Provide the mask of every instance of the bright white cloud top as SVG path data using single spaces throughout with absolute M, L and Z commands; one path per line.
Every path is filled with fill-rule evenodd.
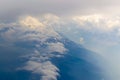
M 51 63 L 49 59 L 53 57 L 61 57 L 65 55 L 64 52 L 68 51 L 67 50 L 63 44 L 59 42 L 55 43 L 44 43 L 51 37 L 55 39 L 53 40 L 57 40 L 61 39 L 61 36 L 57 33 L 60 32 L 72 40 L 80 44 L 89 49 L 101 54 L 103 56 L 109 61 L 112 67 L 113 68 L 110 68 L 114 74 L 110 74 L 113 75 L 119 75 L 113 80 L 120 80 L 120 67 L 119 63 L 120 51 L 119 49 L 120 47 L 120 1 L 118 0 L 34 0 L 36 1 L 30 0 L 19 0 L 21 1 L 13 0 L 4 0 L 0 0 L 0 30 L 3 30 L 3 28 L 9 29 L 1 34 L 0 34 L 3 39 L 5 40 L 4 44 L 0 44 L 2 45 L 6 44 L 11 46 L 11 45 L 17 41 L 36 41 L 40 42 L 40 45 L 36 45 L 36 47 L 41 47 L 39 46 L 43 43 L 48 46 L 47 49 L 49 53 L 48 53 L 43 49 L 41 50 L 47 53 L 44 55 L 41 52 L 41 56 L 37 54 L 38 50 L 33 50 L 33 53 L 30 53 L 32 56 L 35 52 L 34 57 L 30 57 L 30 59 L 23 68 L 18 68 L 20 69 L 24 69 L 32 71 L 34 73 L 42 74 L 43 75 L 42 80 L 56 80 L 56 77 L 59 76 L 59 70 L 56 66 Z M 58 52 L 57 56 L 53 54 L 48 55 L 48 54 L 54 52 Z M 47 65 L 50 67 L 49 69 L 45 66 Z M 40 61 L 39 59 L 38 57 L 40 57 Z M 35 61 L 33 60 L 37 60 L 37 62 Z
M 98 29 L 104 31 L 105 30 L 106 31 L 110 31 L 120 27 L 120 17 L 118 16 L 106 16 L 104 15 L 105 16 L 101 15 L 94 14 L 96 15 L 92 15 L 80 16 L 76 16 L 72 19 L 74 20 L 81 26 L 83 26 L 83 28 L 88 29 L 95 29 L 93 28 Z

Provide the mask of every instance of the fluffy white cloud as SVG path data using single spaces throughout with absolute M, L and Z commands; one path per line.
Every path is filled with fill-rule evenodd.
M 49 61 L 43 62 L 42 63 L 34 61 L 28 61 L 24 67 L 20 69 L 25 70 L 32 71 L 32 73 L 34 73 L 42 75 L 42 78 L 39 80 L 57 80 L 57 76 L 60 75 L 58 73 L 59 69 Z
M 27 17 L 22 19 L 22 20 L 19 21 L 22 26 L 26 26 L 32 28 L 32 29 L 37 28 L 39 27 L 41 31 L 42 28 L 43 30 L 44 24 L 42 23 L 37 19 L 33 17 L 29 16 L 27 16 Z
M 115 17 L 113 15 L 113 17 L 102 15 L 94 14 L 96 15 L 91 15 L 81 16 L 77 16 L 73 17 L 73 19 L 76 23 L 77 24 L 83 29 L 92 30 L 96 29 L 104 31 L 111 31 L 117 28 L 120 28 L 120 17 L 119 16 Z
M 58 39 L 60 39 L 61 38 L 59 34 L 53 29 L 54 28 L 49 25 L 50 24 L 52 23 L 46 23 L 44 22 L 48 20 L 46 19 L 42 22 L 38 19 L 34 17 L 30 16 L 26 16 L 21 18 L 17 21 L 16 22 L 16 23 L 5 24 L 1 24 L 0 27 L 1 25 L 0 29 L 1 31 L 6 28 L 8 29 L 4 32 L 2 34 L 3 37 L 9 40 L 9 39 L 13 39 L 14 41 L 17 40 L 15 41 L 20 40 L 35 40 L 44 42 L 45 41 L 49 38 L 52 37 Z M 16 39 L 13 38 L 17 37 L 16 38 Z M 17 36 L 12 36 L 15 35 Z M 50 15 L 49 16 L 50 18 Z
M 58 27 L 60 24 L 62 29 L 60 31 L 64 33 L 65 31 L 69 33 L 66 35 L 70 35 L 71 38 L 78 36 L 80 31 L 89 30 L 90 34 L 88 33 L 87 37 L 88 36 L 92 37 L 92 38 L 85 39 L 85 40 L 89 40 L 89 42 L 87 46 L 91 47 L 91 45 L 96 46 L 93 48 L 94 52 L 96 48 L 97 51 L 96 43 L 99 47 L 106 49 L 106 45 L 116 45 L 118 44 L 115 39 L 120 39 L 115 36 L 118 35 L 119 37 L 120 32 L 119 27 L 120 29 L 120 18 L 119 16 L 115 17 L 112 17 L 100 15 L 90 15 L 80 16 L 76 16 L 72 18 L 66 19 L 64 20 L 59 17 L 52 15 L 48 14 L 50 15 L 44 15 L 41 20 L 41 18 L 37 18 L 30 16 L 23 17 L 19 19 L 16 23 L 4 24 L 0 24 L 0 37 L 7 41 L 5 42 L 7 45 L 7 42 L 14 44 L 14 42 L 24 41 L 28 42 L 29 41 L 36 41 L 40 43 L 36 44 L 35 45 L 34 49 L 31 49 L 31 53 L 24 57 L 28 59 L 28 60 L 25 65 L 25 66 L 20 67 L 18 70 L 25 70 L 33 72 L 33 73 L 42 75 L 42 80 L 56 80 L 59 75 L 59 70 L 50 60 L 55 57 L 60 57 L 64 56 L 64 55 L 67 50 L 64 45 L 64 44 L 58 41 L 59 42 L 47 42 L 50 38 L 54 39 L 56 41 L 60 39 L 61 39 L 61 37 L 53 28 L 53 26 L 57 28 L 55 29 L 60 29 L 56 27 Z M 84 41 L 84 38 L 80 38 L 81 34 L 78 41 L 81 43 L 84 43 Z M 43 44 L 48 47 L 41 48 L 41 44 Z M 110 35 L 114 36 L 114 40 L 113 41 L 113 37 L 108 39 L 108 36 L 112 36 Z M 102 34 L 98 32 L 107 32 Z M 72 33 L 75 33 L 75 35 L 71 36 Z M 103 35 L 102 37 L 98 38 L 98 37 L 102 35 Z M 113 33 L 110 33 L 110 31 L 113 31 Z M 85 37 L 87 36 L 83 34 L 82 36 L 86 36 Z M 54 52 L 58 52 L 56 53 L 54 55 Z M 107 40 L 105 40 L 106 38 L 107 36 Z M 105 47 L 101 47 L 101 45 L 103 46 Z M 97 32 L 95 33 L 94 33 L 95 31 Z M 93 32 L 93 34 L 91 34 L 92 32 Z M 90 41 L 90 39 L 91 39 L 91 43 Z M 76 31 L 78 32 L 73 32 Z M 115 33 L 114 31 L 115 29 Z
M 25 70 L 30 71 L 34 74 L 38 74 L 41 75 L 41 79 L 39 80 L 57 80 L 57 78 L 59 75 L 59 69 L 53 64 L 52 63 L 50 60 L 55 57 L 58 57 L 59 54 L 51 54 L 51 51 L 48 51 L 50 50 L 46 48 L 44 53 L 44 50 L 41 54 L 41 51 L 38 51 L 36 47 L 36 49 L 33 53 L 29 54 L 31 53 L 27 54 L 29 55 L 23 56 L 26 60 L 27 57 L 28 60 L 25 64 L 24 66 L 17 68 L 17 70 Z M 53 51 L 55 51 L 57 51 L 53 49 L 55 48 L 50 49 Z M 58 53 L 62 53 L 61 52 L 59 49 L 60 52 Z M 54 45 L 56 45 L 55 42 Z M 58 47 L 60 47 L 59 44 Z M 66 50 L 65 47 L 64 49 Z M 50 47 L 50 45 L 48 46 Z M 47 54 L 46 52 L 47 50 Z M 59 57 L 61 57 L 60 55 Z M 51 46 L 52 47 L 54 46 Z
M 34 75 L 34 73 L 37 74 L 41 75 L 41 80 L 57 80 L 57 76 L 59 76 L 59 70 L 50 60 L 55 57 L 60 57 L 64 56 L 64 54 L 67 50 L 64 45 L 64 44 L 60 42 L 61 37 L 62 38 L 60 34 L 59 36 L 59 33 L 55 31 L 53 27 L 51 27 L 54 23 L 58 23 L 56 22 L 50 22 L 52 19 L 53 17 L 55 21 L 59 17 L 52 15 L 48 15 L 43 19 L 45 20 L 41 20 L 34 17 L 30 16 L 23 17 L 21 18 L 13 24 L 14 23 L 6 24 L 1 24 L 2 27 L 0 27 L 0 37 L 5 40 L 5 43 L 8 43 L 13 44 L 14 47 L 16 44 L 17 43 L 26 41 L 25 42 L 25 43 L 29 42 L 32 42 L 28 44 L 35 46 L 30 50 L 29 48 L 30 53 L 23 57 L 29 60 L 26 62 L 25 66 L 20 67 L 16 70 L 24 70 L 31 71 Z M 55 40 L 55 43 L 54 41 L 52 42 L 50 41 L 49 43 L 49 39 L 51 39 L 51 38 Z M 42 47 L 41 45 L 45 45 L 47 47 Z M 57 52 L 55 55 L 54 52 Z M 37 42 L 37 44 L 35 43 L 33 42 Z M 19 47 L 18 45 L 17 47 Z M 25 47 L 27 46 L 23 46 Z M 29 47 L 31 47 L 30 45 Z
M 65 45 L 59 42 L 56 43 L 48 43 L 48 50 L 50 53 L 54 52 L 58 52 L 62 54 L 66 53 L 64 52 L 68 50 L 63 46 Z

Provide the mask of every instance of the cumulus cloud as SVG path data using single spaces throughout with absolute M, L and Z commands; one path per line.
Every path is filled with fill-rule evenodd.
M 27 17 L 21 20 L 20 19 L 20 23 L 22 26 L 26 26 L 34 29 L 35 28 L 39 27 L 41 31 L 42 27 L 44 27 L 44 23 L 43 25 L 40 21 L 33 17 L 29 16 L 27 16 Z
M 25 63 L 25 65 L 16 69 L 19 70 L 26 70 L 32 72 L 34 74 L 38 74 L 42 77 L 41 78 L 40 80 L 57 80 L 58 75 L 59 77 L 59 72 L 60 70 L 53 64 L 52 63 L 50 60 L 55 57 L 59 57 L 57 56 L 61 57 L 60 54 L 61 56 L 61 51 L 57 54 L 52 54 L 51 50 L 54 52 L 55 51 L 57 51 L 53 49 L 50 50 L 46 48 L 45 50 L 47 51 L 42 51 L 42 52 L 38 50 L 37 51 L 37 47 L 36 49 L 33 53 L 29 53 L 29 54 L 25 56 L 21 56 L 24 58 L 29 60 Z M 51 46 L 49 45 L 49 47 L 53 47 Z M 61 42 L 60 44 L 62 44 Z
M 30 71 L 35 74 L 39 74 L 42 75 L 42 80 L 49 80 L 51 79 L 56 80 L 59 75 L 59 70 L 51 61 L 52 58 L 56 58 L 64 56 L 64 53 L 65 55 L 67 50 L 64 45 L 64 44 L 59 41 L 61 39 L 62 39 L 60 35 L 54 30 L 54 28 L 57 30 L 61 28 L 61 33 L 66 31 L 71 38 L 80 35 L 78 38 L 79 43 L 83 44 L 84 46 L 84 40 L 87 40 L 86 43 L 89 39 L 89 44 L 86 46 L 90 45 L 91 48 L 90 42 L 92 44 L 93 44 L 92 41 L 96 44 L 95 45 L 99 43 L 103 46 L 104 45 L 116 45 L 116 42 L 114 42 L 113 37 L 109 38 L 108 39 L 108 35 L 110 37 L 112 34 L 114 37 L 114 39 L 119 39 L 115 37 L 117 36 L 115 35 L 119 36 L 119 30 L 120 20 L 119 16 L 115 17 L 114 16 L 112 17 L 101 15 L 96 14 L 96 15 L 75 16 L 74 16 L 71 18 L 66 19 L 55 15 L 47 14 L 48 15 L 41 16 L 36 18 L 36 17 L 29 16 L 25 16 L 21 18 L 17 21 L 12 23 L 6 24 L 1 23 L 0 26 L 0 37 L 6 41 L 8 44 L 8 42 L 13 44 L 20 41 L 21 42 L 37 42 L 37 44 L 33 44 L 34 48 L 31 49 L 31 53 L 25 56 L 24 57 L 28 59 L 25 64 L 24 66 L 18 68 L 17 70 L 25 70 Z M 87 32 L 85 32 L 89 34 L 87 36 L 92 36 L 92 40 L 91 38 L 85 39 L 86 35 L 83 34 L 84 38 L 82 38 L 79 32 L 86 31 L 86 30 L 90 32 L 90 34 Z M 49 42 L 50 38 L 54 39 L 53 42 Z M 53 68 L 48 69 L 46 68 L 49 68 L 45 66 L 49 66 Z M 103 35 L 102 37 L 98 37 L 101 35 Z M 76 33 L 73 31 L 77 31 Z M 73 34 L 73 35 L 72 37 L 71 34 Z M 74 35 L 73 33 L 74 33 L 76 34 Z M 106 37 L 106 35 L 107 36 L 107 40 Z M 96 32 L 95 34 L 93 33 Z M 109 33 L 112 32 L 114 33 Z M 40 47 L 43 46 L 45 47 Z M 93 48 L 94 49 L 97 47 Z M 102 42 L 101 40 L 102 38 Z
M 51 53 L 54 52 L 58 52 L 62 54 L 64 54 L 66 50 L 67 49 L 63 46 L 65 45 L 59 42 L 56 43 L 49 43 L 48 45 L 48 49 Z
M 60 31 L 70 38 L 76 40 L 76 35 L 79 36 L 78 38 L 78 42 L 82 43 L 84 39 L 80 37 L 81 35 L 86 36 L 84 33 L 82 34 L 78 32 L 86 31 L 90 32 L 86 35 L 88 36 L 92 36 L 92 40 L 91 41 L 95 38 L 97 38 L 98 43 L 97 41 L 96 43 L 104 44 L 104 46 L 109 45 L 111 43 L 115 45 L 119 43 L 120 29 L 119 31 L 120 23 L 120 18 L 119 16 L 115 17 L 110 17 L 108 16 L 115 15 L 119 15 L 120 13 L 120 9 L 119 11 L 120 5 L 120 1 L 118 0 L 33 0 L 18 0 L 20 1 L 14 0 L 1 0 L 0 3 L 0 22 L 2 22 L 0 25 L 0 41 L 1 39 L 5 40 L 5 42 L 1 44 L 7 44 L 9 43 L 14 44 L 15 42 L 22 41 L 27 41 L 25 42 L 32 41 L 39 42 L 39 44 L 35 45 L 37 48 L 36 52 L 33 51 L 32 57 L 30 57 L 30 61 L 27 62 L 25 67 L 23 68 L 27 70 L 26 67 L 32 67 L 28 69 L 34 73 L 33 69 L 38 70 L 40 74 L 41 73 L 44 72 L 41 67 L 42 63 L 41 61 L 44 61 L 48 60 L 48 62 L 49 63 L 45 62 L 42 64 L 45 65 L 51 65 L 56 69 L 50 69 L 50 74 L 44 73 L 42 79 L 45 80 L 53 79 L 56 80 L 57 72 L 58 71 L 55 67 L 49 60 L 53 57 L 55 57 L 55 55 L 50 53 L 55 51 L 59 53 L 56 55 L 64 55 L 65 50 L 66 50 L 63 44 L 59 42 L 60 43 L 51 43 L 45 44 L 45 42 L 51 37 L 55 39 L 53 40 L 57 40 L 61 38 L 59 34 L 52 28 L 50 28 L 54 26 L 59 32 Z M 42 51 L 38 49 L 42 44 L 49 46 Z M 27 15 L 33 15 L 20 18 L 18 22 L 16 19 L 20 16 L 24 16 Z M 55 14 L 61 16 L 61 17 L 49 14 L 45 15 L 44 14 L 49 13 Z M 46 53 L 45 49 L 49 50 L 50 54 Z M 44 15 L 42 18 L 42 20 L 40 16 L 40 20 L 38 17 L 40 15 Z M 77 35 L 76 33 L 75 35 L 72 33 L 76 31 L 78 31 Z M 112 37 L 112 39 L 110 36 L 114 36 L 114 41 Z M 90 41 L 91 38 L 87 38 L 89 39 L 85 39 Z M 42 52 L 45 52 L 43 56 Z M 94 44 L 90 42 L 87 42 L 92 44 Z M 11 23 L 11 22 L 15 22 L 16 23 Z M 104 35 L 106 36 L 104 38 L 103 34 Z M 34 65 L 38 65 L 39 66 L 34 66 Z M 96 13 L 96 15 L 92 14 Z M 32 17 L 32 16 L 36 16 L 36 17 Z M 49 70 L 45 68 L 45 70 Z M 47 64 L 44 64 L 44 63 L 48 63 Z M 90 45 L 89 43 L 88 45 L 86 46 Z M 40 64 L 40 65 L 37 64 L 41 63 Z M 101 14 L 103 15 L 98 15 Z M 61 20 L 62 17 L 62 22 Z M 67 18 L 69 19 L 64 19 Z M 60 30 L 57 29 L 62 29 Z M 107 36 L 107 41 L 106 39 Z M 40 54 L 39 56 L 37 55 Z M 38 62 L 35 61 L 37 60 Z
M 26 51 L 27 49 L 27 45 L 32 49 L 30 49 L 27 51 L 29 51 L 32 52 L 20 57 L 27 59 L 24 66 L 21 66 L 16 69 L 19 70 L 25 70 L 30 71 L 34 74 L 38 74 L 42 77 L 41 78 L 40 80 L 57 80 L 57 78 L 59 75 L 59 70 L 51 61 L 52 58 L 56 58 L 64 56 L 67 50 L 64 45 L 64 44 L 60 42 L 60 41 L 62 37 L 59 33 L 55 31 L 51 24 L 52 22 L 48 22 L 52 19 L 49 14 L 49 16 L 47 16 L 42 20 L 36 18 L 31 16 L 26 16 L 21 18 L 17 21 L 13 23 L 7 24 L 1 24 L 2 27 L 0 27 L 0 36 L 3 40 L 4 38 L 4 43 L 1 44 L 8 43 L 12 44 L 15 48 L 18 42 L 19 43 L 23 42 L 24 45 L 26 45 L 26 46 L 21 46 L 24 47 Z M 54 41 L 49 41 L 52 39 L 54 39 Z M 55 21 L 56 19 L 58 17 L 55 17 Z M 18 46 L 16 47 L 21 47 L 19 46 Z M 36 42 L 38 43 L 33 43 Z M 50 23 L 50 25 L 48 24 Z M 30 43 L 28 44 L 26 43 Z M 55 51 L 55 55 L 54 53 Z M 46 20 L 48 21 L 45 21 Z M 33 46 L 30 46 L 31 45 Z M 45 47 L 42 47 L 43 46 Z
M 11 35 L 14 34 L 12 35 L 16 35 L 17 38 L 15 40 L 17 41 L 18 39 L 23 40 L 31 40 L 29 39 L 34 40 L 36 39 L 38 41 L 42 41 L 42 42 L 46 41 L 49 37 L 57 38 L 57 39 L 59 38 L 60 40 L 60 36 L 49 24 L 51 23 L 47 23 L 46 25 L 45 21 L 48 19 L 46 19 L 43 21 L 42 22 L 38 19 L 34 17 L 30 16 L 26 16 L 19 19 L 19 20 L 13 23 L 5 24 L 1 24 L 1 28 L 0 26 L 1 31 L 5 29 L 6 28 L 7 30 L 6 31 L 2 33 L 2 36 L 7 39 L 8 37 L 10 40 L 10 36 L 12 40 L 13 39 L 16 37 Z M 16 32 L 20 32 L 16 34 L 15 34 Z M 18 36 L 20 37 L 17 37 Z
M 102 15 L 101 15 L 94 14 L 96 15 L 79 16 L 77 16 L 73 17 L 73 20 L 78 23 L 75 24 L 78 24 L 81 28 L 89 30 L 93 30 L 96 29 L 104 31 L 110 31 L 120 27 L 120 17 L 119 16 L 115 17 L 114 16 L 112 17 L 108 16 L 110 17 Z
M 43 62 L 42 63 L 33 61 L 28 61 L 24 67 L 20 69 L 25 70 L 32 71 L 32 73 L 38 74 L 42 75 L 42 78 L 39 80 L 57 80 L 57 76 L 60 75 L 58 73 L 59 69 L 49 61 Z

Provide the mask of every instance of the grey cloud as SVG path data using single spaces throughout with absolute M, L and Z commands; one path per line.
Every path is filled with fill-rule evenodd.
M 0 7 L 0 20 L 6 22 L 4 21 L 9 22 L 11 20 L 17 19 L 16 18 L 20 15 L 25 15 L 29 14 L 34 15 L 39 15 L 47 13 L 50 13 L 60 15 L 68 15 L 79 14 L 94 13 L 98 12 L 103 13 L 107 10 L 107 11 L 111 11 L 111 9 L 113 10 L 112 8 L 116 7 L 120 7 L 119 5 L 120 3 L 120 1 L 116 0 L 98 0 L 100 1 L 96 0 L 33 0 L 35 1 L 31 0 L 22 0 L 18 1 L 14 0 L 1 0 Z

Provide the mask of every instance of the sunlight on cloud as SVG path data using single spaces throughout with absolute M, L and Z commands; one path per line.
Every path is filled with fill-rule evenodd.
M 1 26 L 5 25 L 3 26 L 5 27 L 0 27 L 0 31 L 1 30 L 4 28 L 8 28 L 6 31 L 1 34 L 2 39 L 3 38 L 12 44 L 16 43 L 14 42 L 23 41 L 38 42 L 36 46 L 36 50 L 29 54 L 29 59 L 26 63 L 25 66 L 19 68 L 19 70 L 25 70 L 42 75 L 42 80 L 56 80 L 59 75 L 59 69 L 49 60 L 55 57 L 56 58 L 62 57 L 67 53 L 65 53 L 67 50 L 62 42 L 47 42 L 47 40 L 51 39 L 52 37 L 53 41 L 60 41 L 61 37 L 58 32 L 54 30 L 54 27 L 57 31 L 59 28 L 59 27 L 63 29 L 60 30 L 61 34 L 63 32 L 68 32 L 66 35 L 71 37 L 72 38 L 77 36 L 78 38 L 78 43 L 83 45 L 84 46 L 86 44 L 91 48 L 95 51 L 95 48 L 98 53 L 100 49 L 98 48 L 103 48 L 107 49 L 112 46 L 113 47 L 119 44 L 118 40 L 117 40 L 120 34 L 120 29 L 119 31 L 120 23 L 120 18 L 118 15 L 117 17 L 100 15 L 96 14 L 95 15 L 75 16 L 71 18 L 67 19 L 51 14 L 47 14 L 36 18 L 36 17 L 29 16 L 23 17 L 17 21 L 19 22 L 14 24 L 1 24 Z M 117 73 L 116 67 L 115 67 L 111 65 L 115 70 L 113 72 L 119 75 L 120 74 L 119 71 Z M 43 45 L 48 46 L 40 49 L 42 50 L 39 50 L 39 49 L 41 45 Z M 110 61 L 111 60 L 111 56 L 109 56 L 110 60 L 105 54 L 105 58 L 109 60 Z M 118 63 L 114 63 L 115 66 L 118 66 Z M 92 38 L 86 38 L 86 36 L 89 37 L 89 36 Z M 51 67 L 48 69 L 47 65 Z M 113 31 L 113 33 L 110 33 L 110 31 Z M 112 64 L 115 60 L 114 61 L 109 64 Z M 80 32 L 82 32 L 83 31 L 82 35 Z M 89 32 L 87 31 L 85 30 L 89 30 Z M 113 38 L 114 35 L 114 40 Z M 71 35 L 72 33 L 72 37 Z
M 68 51 L 65 46 L 60 40 L 62 39 L 62 35 L 75 42 L 81 45 L 90 50 L 92 50 L 103 56 L 107 60 L 109 65 L 105 67 L 107 71 L 111 74 L 111 79 L 107 79 L 110 80 L 120 80 L 120 62 L 119 64 L 120 58 L 120 9 L 119 11 L 120 5 L 120 0 L 18 0 L 0 0 L 0 39 L 1 43 L 0 46 L 5 46 L 10 47 L 8 46 L 15 48 L 17 51 L 16 47 L 22 48 L 26 47 L 26 51 L 30 46 L 29 50 L 31 52 L 25 52 L 29 55 L 24 55 L 24 57 L 29 60 L 27 61 L 26 61 L 24 66 L 20 66 L 18 70 L 26 70 L 38 75 L 42 76 L 40 80 L 57 80 L 57 77 L 61 75 L 59 73 L 60 70 L 52 63 L 51 59 L 56 58 L 62 57 L 67 54 L 65 53 Z M 75 74 L 74 73 L 70 74 L 70 75 L 74 76 Z M 23 51 L 20 49 L 18 49 L 18 51 Z M 73 53 L 76 53 L 77 49 L 76 51 L 73 51 Z M 74 48 L 74 45 L 70 46 Z M 21 16 L 23 15 L 28 15 L 26 16 Z M 101 79 L 99 80 L 105 80 L 103 79 L 105 78 Z M 103 64 L 100 65 L 104 66 Z M 18 20 L 16 19 L 19 18 Z M 87 73 L 87 68 L 86 71 Z M 90 71 L 93 72 L 95 71 Z
M 99 53 L 108 61 L 108 66 L 105 67 L 105 71 L 106 69 L 108 73 L 106 74 L 110 74 L 109 76 L 110 80 L 118 80 L 120 79 L 119 75 L 120 77 L 120 71 L 119 67 L 120 69 L 119 61 L 120 59 L 119 58 L 120 56 L 119 51 L 120 53 L 119 49 L 120 45 L 119 47 L 120 41 L 119 43 L 120 35 L 120 16 L 113 16 L 97 15 L 88 15 L 86 16 L 77 16 L 73 17 L 73 19 L 81 30 L 85 30 L 87 34 L 88 33 L 91 33 L 87 35 L 91 36 L 91 38 L 91 42 L 88 43 L 90 44 L 86 46 L 88 47 L 89 45 L 89 49 L 90 49 Z M 92 33 L 93 31 L 93 35 Z M 87 40 L 89 41 L 90 41 L 90 40 Z
M 113 17 L 101 15 L 94 14 L 96 15 L 79 16 L 72 17 L 74 18 L 72 19 L 76 22 L 77 22 L 78 25 L 82 27 L 81 28 L 89 30 L 94 29 L 98 29 L 104 31 L 111 31 L 119 27 L 120 27 L 120 17 L 119 16 L 115 17 L 113 15 Z
M 60 17 L 57 16 L 52 14 L 46 14 L 41 17 L 43 19 L 43 23 L 47 25 L 51 25 L 55 24 L 60 23 Z
M 21 25 L 29 27 L 33 29 L 38 27 L 42 29 L 43 26 L 44 28 L 44 24 L 42 23 L 38 20 L 36 20 L 38 19 L 30 16 L 27 16 L 27 17 L 21 20 L 20 23 Z
M 103 19 L 103 16 L 101 15 L 90 15 L 86 16 L 75 16 L 73 19 L 76 21 L 80 21 L 80 24 L 83 25 L 84 25 L 85 22 L 91 22 L 92 24 L 92 22 L 96 24 L 100 22 L 101 19 Z
M 52 58 L 58 58 L 63 57 L 66 53 L 67 50 L 62 42 L 60 42 L 61 38 L 61 34 L 60 36 L 58 32 L 57 32 L 51 27 L 50 27 L 49 23 L 46 24 L 38 19 L 34 17 L 28 16 L 23 18 L 17 21 L 19 22 L 14 24 L 15 25 L 8 24 L 4 24 L 5 27 L 1 27 L 1 31 L 2 30 L 6 29 L 5 30 L 3 33 L 2 31 L 0 37 L 6 41 L 2 44 L 6 43 L 7 45 L 8 43 L 15 47 L 16 47 L 16 44 L 20 42 L 22 43 L 26 42 L 30 43 L 28 45 L 32 45 L 34 47 L 28 48 L 28 51 L 32 52 L 27 54 L 28 55 L 24 55 L 25 60 L 26 59 L 28 59 L 28 61 L 26 61 L 24 66 L 21 66 L 16 69 L 17 71 L 21 70 L 25 70 L 30 71 L 35 74 L 37 74 L 41 76 L 41 80 L 57 80 L 57 78 L 59 75 L 59 70 L 51 61 Z M 27 46 L 21 46 L 24 47 L 28 47 L 27 44 L 24 44 Z M 24 57 L 23 56 L 19 56 L 22 57 Z M 45 47 L 42 47 L 43 46 Z M 27 51 L 27 48 L 26 49 Z

